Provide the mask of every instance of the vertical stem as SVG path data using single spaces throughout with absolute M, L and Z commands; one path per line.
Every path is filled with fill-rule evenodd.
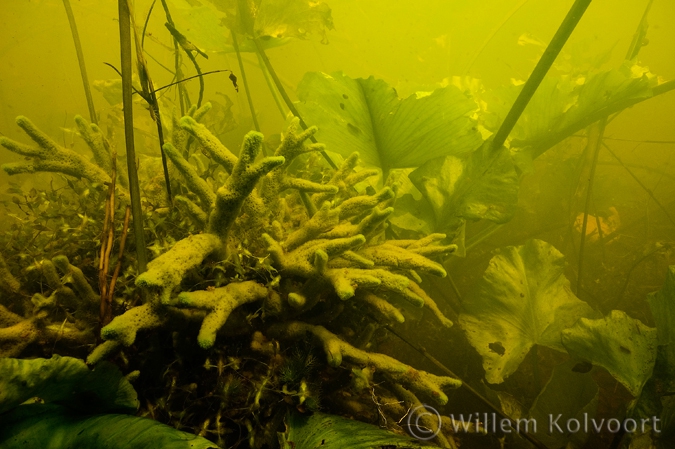
M 548 71 L 592 0 L 576 0 L 544 52 L 530 76 L 523 87 L 520 93 L 494 137 L 491 148 L 495 151 L 501 148 L 513 128 Z
M 581 290 L 583 270 L 583 266 L 585 247 L 586 232 L 588 221 L 588 215 L 592 193 L 592 189 L 599 152 L 602 145 L 602 139 L 607 120 L 607 117 L 604 117 L 592 127 L 589 137 L 594 153 L 590 170 L 584 210 L 584 215 L 582 224 L 577 275 L 576 295 L 579 296 Z
M 185 115 L 186 111 L 189 106 L 189 98 L 187 98 L 187 93 L 181 81 L 183 79 L 181 67 L 181 58 L 179 45 L 176 39 L 172 36 L 174 47 L 174 57 L 175 73 L 178 91 L 179 100 L 181 115 L 181 117 Z M 173 26 L 174 24 L 173 20 L 167 5 L 166 0 L 161 0 L 162 5 L 165 12 L 166 19 L 169 24 Z M 187 100 L 187 108 L 186 107 L 185 100 Z
M 246 94 L 252 120 L 256 131 L 260 132 L 260 128 L 253 103 L 250 89 L 247 80 L 244 67 L 243 62 L 239 48 L 238 41 L 235 32 L 231 30 L 231 35 L 234 48 L 236 53 L 241 75 L 242 81 L 243 86 Z
M 133 224 L 138 266 L 138 273 L 145 272 L 147 265 L 147 260 L 142 212 L 134 142 L 133 119 L 132 84 L 131 79 L 132 73 L 130 12 L 128 7 L 127 0 L 118 0 L 120 39 L 123 104 L 126 151 L 128 176 L 132 210 Z
M 271 64 L 258 38 L 253 39 L 257 51 L 274 82 L 285 103 L 293 115 L 298 118 L 302 128 L 306 130 L 308 127 L 291 100 Z M 321 151 L 321 154 L 333 169 L 338 169 L 337 165 L 332 160 L 325 151 Z M 314 136 L 310 136 L 310 140 L 314 143 L 318 143 Z
M 263 73 L 266 82 L 276 104 L 279 111 L 282 117 L 286 118 L 286 112 L 283 107 L 277 91 L 273 84 L 268 71 L 260 55 L 256 52 L 261 70 Z
M 64 5 L 68 19 L 75 47 L 79 65 L 82 80 L 91 122 L 97 125 L 97 118 L 89 83 L 83 53 L 75 20 L 69 0 L 63 0 Z

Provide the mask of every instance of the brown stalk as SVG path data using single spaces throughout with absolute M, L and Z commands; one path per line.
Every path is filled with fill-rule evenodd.
M 114 286 L 120 269 L 122 253 L 124 249 L 129 220 L 130 206 L 127 206 L 123 232 L 121 239 L 119 255 L 113 277 L 110 283 L 108 283 L 108 277 L 110 258 L 114 244 L 114 222 L 115 200 L 116 172 L 116 152 L 113 150 L 111 158 L 111 180 L 106 201 L 105 208 L 104 229 L 103 227 L 99 269 L 100 309 L 99 323 L 101 328 L 110 322 L 112 318 L 112 300 L 114 292 Z

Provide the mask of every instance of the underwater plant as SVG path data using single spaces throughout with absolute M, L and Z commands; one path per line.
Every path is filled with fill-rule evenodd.
M 0 146 L 26 159 L 1 166 L 8 175 L 49 172 L 64 186 L 26 192 L 16 183 L 11 186 L 14 225 L 0 235 L 0 413 L 6 425 L 0 432 L 0 443 L 9 447 L 49 447 L 60 444 L 107 447 L 249 447 L 254 448 L 429 447 L 425 439 L 440 447 L 592 447 L 599 440 L 569 427 L 586 419 L 613 434 L 610 447 L 667 447 L 674 430 L 673 373 L 674 271 L 671 265 L 663 288 L 648 297 L 652 320 L 617 308 L 634 268 L 654 255 L 669 254 L 670 242 L 649 247 L 632 265 L 617 301 L 600 303 L 588 295 L 588 252 L 599 247 L 614 251 L 620 222 L 616 207 L 607 216 L 591 208 L 595 168 L 609 115 L 673 89 L 637 62 L 635 41 L 620 68 L 544 76 L 590 1 L 578 0 L 526 84 L 486 91 L 477 80 L 453 78 L 435 89 L 401 98 L 385 80 L 313 72 L 305 74 L 293 104 L 264 50 L 313 33 L 325 38 L 333 20 L 325 2 L 283 1 L 161 2 L 175 57 L 172 83 L 155 90 L 142 60 L 143 43 L 136 35 L 140 104 L 147 106 L 156 125 L 165 165 L 144 154 L 139 170 L 133 152 L 127 151 L 129 177 L 118 173 L 113 131 L 76 116 L 77 133 L 92 151 L 92 160 L 51 138 L 24 116 L 16 122 L 33 142 L 32 146 L 0 136 Z M 524 177 L 556 144 L 585 130 L 587 146 L 577 162 L 575 198 L 585 205 L 571 214 L 569 233 L 580 237 L 576 271 L 570 275 L 563 249 L 537 234 L 501 245 L 478 269 L 462 258 L 516 216 Z M 246 133 L 238 151 L 229 149 L 218 136 L 233 126 L 224 107 L 203 101 L 207 77 L 196 61 L 213 51 L 235 51 L 255 130 Z M 278 141 L 261 133 L 240 53 L 255 53 L 278 109 L 289 120 Z M 491 432 L 485 410 L 513 425 L 556 419 L 568 432 Z M 120 73 L 125 80 L 126 143 L 132 142 L 130 51 Z M 180 55 L 194 66 L 200 84 L 197 103 L 191 105 Z M 462 295 L 453 280 L 454 271 L 462 273 L 473 290 Z M 169 86 L 177 89 L 178 105 L 154 95 Z M 477 403 L 482 411 L 468 421 L 463 413 Z M 623 410 L 609 409 L 607 395 L 615 395 Z M 641 185 L 667 215 L 668 209 L 649 188 Z M 116 83 L 98 83 L 107 99 Z M 141 258 L 146 249 L 151 256 L 146 268 Z M 204 20 L 201 26 L 189 27 L 196 16 Z M 139 198 L 132 217 L 128 203 Z M 451 288 L 459 302 L 446 301 Z M 137 238 L 126 241 L 131 224 Z M 554 158 L 558 173 L 567 168 Z M 121 119 L 119 106 L 109 114 Z M 610 430 L 616 420 L 623 432 Z

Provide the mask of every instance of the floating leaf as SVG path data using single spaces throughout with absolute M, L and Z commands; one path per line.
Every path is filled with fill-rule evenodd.
M 89 416 L 75 413 L 64 407 L 51 404 L 31 404 L 18 407 L 3 415 L 3 424 L 0 430 L 0 446 L 4 449 L 50 449 L 73 448 L 122 449 L 217 449 L 217 445 L 199 436 L 181 431 L 153 420 L 129 415 L 111 414 Z
M 490 262 L 486 272 L 474 291 L 463 300 L 463 312 L 458 319 L 470 342 L 482 356 L 487 382 L 500 383 L 516 370 L 534 344 L 564 351 L 560 339 L 562 330 L 572 325 L 581 317 L 595 315 L 590 306 L 576 297 L 569 288 L 569 282 L 564 275 L 564 256 L 551 245 L 540 240 L 530 240 L 524 246 L 503 248 Z
M 461 157 L 449 156 L 430 160 L 409 175 L 412 182 L 431 203 L 436 219 L 436 231 L 443 232 L 447 229 L 456 229 L 463 219 L 486 219 L 498 223 L 503 223 L 511 219 L 517 207 L 519 180 L 508 150 L 503 148 L 495 152 L 490 152 L 489 145 L 486 144 L 469 155 Z
M 630 317 L 621 311 L 613 310 L 608 317 L 600 319 L 581 319 L 572 327 L 563 331 L 562 342 L 566 349 L 572 354 L 604 368 L 617 380 L 625 386 L 633 396 L 638 396 L 644 384 L 651 377 L 656 357 L 657 341 L 657 331 Z
M 553 432 L 549 433 L 546 429 L 538 429 L 537 438 L 548 447 L 556 447 L 577 448 L 582 447 L 588 436 L 584 431 L 584 424 L 589 422 L 588 427 L 589 431 L 593 431 L 593 420 L 597 411 L 599 388 L 590 373 L 578 373 L 574 369 L 578 361 L 570 360 L 554 368 L 551 377 L 536 399 L 529 412 L 529 417 L 533 419 L 540 425 L 554 422 L 563 430 L 562 434 L 556 427 L 552 426 Z M 569 419 L 574 419 L 580 422 L 581 430 L 577 432 L 567 432 L 567 423 Z
M 424 445 L 411 438 L 395 434 L 379 427 L 354 420 L 316 412 L 309 416 L 291 412 L 287 420 L 287 432 L 280 435 L 282 449 L 312 449 L 316 448 L 327 449 L 368 449 L 389 447 L 394 448 L 435 448 L 436 446 Z
M 478 147 L 482 141 L 469 114 L 477 108 L 476 103 L 454 86 L 439 88 L 429 94 L 415 94 L 403 99 L 398 98 L 395 90 L 384 82 L 373 77 L 353 79 L 341 73 L 329 74 L 312 72 L 306 74 L 298 87 L 299 102 L 296 106 L 307 124 L 318 126 L 317 140 L 327 145 L 327 149 L 347 157 L 356 150 L 367 165 L 379 167 L 386 173 L 395 168 L 417 167 L 431 159 L 447 155 L 457 155 L 467 153 Z

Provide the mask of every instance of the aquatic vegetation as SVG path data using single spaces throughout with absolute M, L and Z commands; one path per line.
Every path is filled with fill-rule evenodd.
M 330 325 L 350 301 L 363 304 L 349 313 L 374 316 L 381 323 L 405 321 L 397 307 L 427 308 L 446 327 L 453 325 L 418 284 L 421 280 L 417 272 L 446 276 L 443 266 L 429 258 L 451 254 L 457 246 L 441 244 L 444 234 L 434 234 L 419 240 L 391 240 L 383 238 L 384 223 L 393 210 L 394 191 L 389 186 L 371 194 L 358 192 L 356 185 L 377 173 L 369 169 L 356 170 L 359 159 L 355 152 L 323 184 L 294 176 L 289 168 L 295 158 L 322 150 L 324 146 L 304 143 L 317 129 L 300 130 L 297 120 L 292 122 L 274 155 L 255 161 L 262 144 L 262 135 L 253 131 L 246 136 L 237 157 L 194 119 L 209 110 L 209 104 L 201 111 L 181 119 L 171 144 L 166 144 L 167 155 L 181 174 L 189 191 L 175 199 L 194 220 L 195 233 L 177 242 L 149 263 L 147 271 L 135 277 L 136 292 L 146 299 L 143 304 L 130 308 L 101 329 L 102 342 L 86 359 L 92 366 L 136 342 L 138 334 L 160 329 L 181 329 L 185 323 L 201 322 L 196 341 L 204 350 L 217 347 L 217 336 L 232 314 L 241 317 L 240 309 L 260 310 L 248 319 L 243 335 L 254 336 L 251 348 L 266 355 L 267 338 L 289 343 L 310 334 L 326 354 L 328 367 L 347 365 L 371 370 L 395 383 L 442 405 L 448 400 L 445 390 L 462 385 L 457 379 L 417 370 L 393 358 L 354 347 Z M 8 347 L 5 356 L 18 356 L 31 342 L 59 339 L 74 345 L 91 345 L 95 340 L 92 327 L 100 300 L 80 269 L 70 264 L 64 255 L 37 264 L 37 268 L 51 290 L 50 294 L 34 293 L 23 317 L 3 307 L 3 347 Z M 187 153 L 185 132 L 227 172 L 225 183 L 214 192 L 182 155 Z M 317 382 L 288 374 L 289 365 L 276 360 L 269 382 L 286 384 L 280 394 L 297 398 L 298 406 L 318 407 L 319 397 L 299 393 Z M 213 263 L 225 264 L 217 287 L 204 271 Z M 54 321 L 61 307 L 70 309 L 76 320 Z M 20 282 L 7 273 L 6 284 L 15 289 Z M 369 337 L 358 336 L 358 346 L 367 346 Z M 254 397 L 252 407 L 258 408 L 261 398 Z M 57 267 L 66 278 L 65 284 L 56 271 Z M 284 354 L 275 348 L 274 358 Z M 200 283 L 192 279 L 205 276 Z
M 626 61 L 614 69 L 581 69 L 560 63 L 555 74 L 545 75 L 589 2 L 579 0 L 525 84 L 489 90 L 470 77 L 448 78 L 434 88 L 402 98 L 385 80 L 311 72 L 304 75 L 294 104 L 264 50 L 313 35 L 323 40 L 333 25 L 330 7 L 321 1 L 161 1 L 175 57 L 172 83 L 155 90 L 144 61 L 143 37 L 136 36 L 140 103 L 149 107 L 153 121 L 140 171 L 129 150 L 129 180 L 117 174 L 117 156 L 111 138 L 121 116 L 116 82 L 97 83 L 112 106 L 110 130 L 76 116 L 77 133 L 90 149 L 92 158 L 57 143 L 24 116 L 16 119 L 32 146 L 0 136 L 0 146 L 26 159 L 1 166 L 7 175 L 52 173 L 62 186 L 28 190 L 11 183 L 11 225 L 0 237 L 0 413 L 9 425 L 0 432 L 1 444 L 47 446 L 53 436 L 83 447 L 99 438 L 146 447 L 249 447 L 253 448 L 358 447 L 430 447 L 401 434 L 429 437 L 438 447 L 469 447 L 482 436 L 481 447 L 576 447 L 599 444 L 593 433 L 570 430 L 570 422 L 622 422 L 628 437 L 613 436 L 612 446 L 666 445 L 675 428 L 675 341 L 675 270 L 670 266 L 664 286 L 644 303 L 617 310 L 634 269 L 654 255 L 668 255 L 673 243 L 666 241 L 645 246 L 628 272 L 616 300 L 599 300 L 592 294 L 599 270 L 613 271 L 623 257 L 625 211 L 615 203 L 592 207 L 594 177 L 609 115 L 673 89 L 636 61 L 639 45 L 633 42 Z M 565 210 L 566 241 L 525 223 L 522 234 L 480 245 L 531 206 L 523 197 L 523 180 L 548 162 L 556 176 L 571 178 L 569 201 L 557 191 L 550 195 L 551 210 Z M 230 69 L 203 73 L 196 56 L 236 51 L 254 130 L 246 129 L 238 152 L 218 137 L 236 127 L 229 97 L 224 105 L 203 102 L 208 73 L 225 72 L 238 93 L 238 78 Z M 261 132 L 240 53 L 253 52 L 278 109 L 288 121 L 280 137 L 266 138 Z M 489 435 L 492 418 L 515 426 L 531 420 L 542 427 L 553 416 L 570 431 Z M 199 79 L 199 100 L 192 106 L 180 55 L 188 57 Z M 126 82 L 126 144 L 133 143 L 129 54 L 121 73 Z M 552 147 L 569 138 L 584 138 L 587 148 L 572 156 Z M 612 152 L 674 225 L 666 205 Z M 470 422 L 455 417 L 477 404 L 498 418 L 475 413 Z M 137 199 L 132 219 L 136 239 L 126 244 L 130 199 Z M 590 268 L 582 263 L 590 251 L 602 252 L 602 263 Z M 154 94 L 165 88 L 177 89 L 177 105 Z M 157 139 L 166 158 L 159 176 Z M 468 258 L 479 247 L 480 264 Z M 151 256 L 147 269 L 142 259 L 146 248 Z M 645 36 L 644 18 L 636 36 Z M 566 266 L 576 258 L 576 272 Z

